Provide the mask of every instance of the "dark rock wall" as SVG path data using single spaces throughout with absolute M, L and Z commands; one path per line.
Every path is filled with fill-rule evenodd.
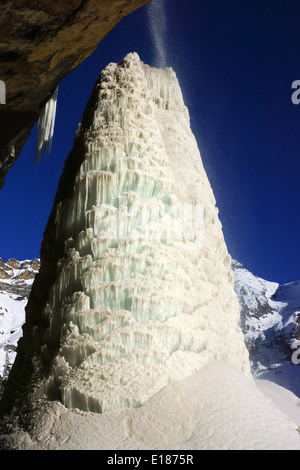
M 22 148 L 30 134 L 33 126 L 38 119 L 40 109 L 51 95 L 61 79 L 77 66 L 93 52 L 103 38 L 115 25 L 122 18 L 141 6 L 151 1 L 149 0 L 74 0 L 50 2 L 46 0 L 32 1 L 18 0 L 1 1 L 0 30 L 0 79 L 6 83 L 6 104 L 0 106 L 0 188 L 3 186 L 6 174 L 20 154 Z

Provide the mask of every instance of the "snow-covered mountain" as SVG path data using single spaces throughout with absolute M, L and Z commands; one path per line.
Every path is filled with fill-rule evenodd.
M 299 363 L 300 355 L 299 342 L 300 318 L 300 280 L 282 285 L 259 278 L 244 268 L 242 264 L 233 259 L 232 266 L 235 276 L 235 290 L 239 300 L 241 313 L 240 324 L 250 356 L 252 372 L 255 377 L 266 378 L 290 390 L 300 397 L 300 367 Z
M 34 278 L 39 269 L 40 264 L 38 259 L 30 260 L 18 261 L 14 259 L 9 259 L 6 264 L 0 257 L 0 377 L 5 377 L 8 373 L 15 359 L 17 343 L 22 334 L 22 326 L 25 320 L 25 309 L 31 289 Z

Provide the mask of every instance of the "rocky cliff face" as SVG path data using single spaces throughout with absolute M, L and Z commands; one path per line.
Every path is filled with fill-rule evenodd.
M 40 109 L 51 95 L 61 79 L 92 53 L 102 39 L 122 17 L 127 15 L 151 0 L 71 0 L 67 2 L 51 2 L 44 0 L 37 2 L 30 2 L 22 0 L 10 0 L 1 5 L 0 28 L 0 42 L 1 46 L 0 61 L 0 79 L 6 83 L 6 104 L 0 106 L 0 189 L 4 183 L 5 175 L 19 154 L 33 127 L 38 118 Z
M 40 263 L 38 259 L 30 260 L 19 261 L 12 258 L 5 263 L 3 261 L 0 257 L 0 289 L 4 291 L 26 297 L 28 297 L 30 293 L 33 281 L 40 267 Z

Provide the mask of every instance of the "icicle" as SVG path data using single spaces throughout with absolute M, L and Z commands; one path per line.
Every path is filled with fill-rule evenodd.
M 0 80 L 0 104 L 6 104 L 6 86 L 4 81 Z
M 35 159 L 38 165 L 43 151 L 48 157 L 51 150 L 53 138 L 55 120 L 57 99 L 58 87 L 57 87 L 45 105 L 41 110 L 38 125 L 38 138 Z

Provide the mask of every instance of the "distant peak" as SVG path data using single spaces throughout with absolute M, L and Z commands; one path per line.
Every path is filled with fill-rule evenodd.
M 20 264 L 20 262 L 13 258 L 10 258 L 7 262 L 6 264 L 13 268 L 18 269 L 18 268 Z
M 231 261 L 232 266 L 236 268 L 241 268 L 245 269 L 243 265 L 243 264 L 236 260 L 232 258 Z

